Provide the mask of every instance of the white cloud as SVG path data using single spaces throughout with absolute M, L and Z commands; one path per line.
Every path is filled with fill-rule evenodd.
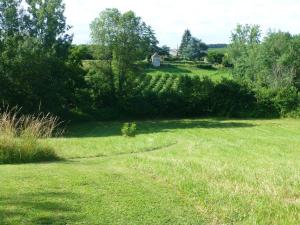
M 221 43 L 229 41 L 230 32 L 234 29 L 237 23 L 246 24 L 244 23 L 259 24 L 264 31 L 269 28 L 278 29 L 295 33 L 300 33 L 300 1 L 298 0 L 232 0 L 197 0 L 119 0 L 65 0 L 66 6 L 66 15 L 69 24 L 73 26 L 72 31 L 74 34 L 74 41 L 77 43 L 85 43 L 89 42 L 89 25 L 94 18 L 97 17 L 100 12 L 106 8 L 117 8 L 123 11 L 133 10 L 137 15 L 142 17 L 145 22 L 153 27 L 161 44 L 166 44 L 173 47 L 180 43 L 181 37 L 184 29 L 189 28 L 194 36 L 198 37 L 208 43 Z

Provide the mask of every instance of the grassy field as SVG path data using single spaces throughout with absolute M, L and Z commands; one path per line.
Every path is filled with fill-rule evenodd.
M 177 76 L 178 75 L 187 75 L 204 77 L 205 76 L 210 78 L 215 81 L 217 81 L 223 78 L 226 78 L 231 79 L 232 75 L 232 73 L 230 69 L 226 68 L 221 69 L 217 69 L 217 68 L 212 70 L 204 69 L 197 68 L 197 63 L 185 62 L 163 62 L 160 68 L 155 68 L 147 64 L 141 63 L 142 68 L 143 68 L 145 73 L 149 75 L 151 75 L 168 74 Z M 92 61 L 86 60 L 84 61 L 83 62 L 83 67 L 87 70 L 91 67 L 91 63 L 96 62 L 98 61 Z
M 146 74 L 151 75 L 165 74 L 180 75 L 187 75 L 204 77 L 205 76 L 210 78 L 215 81 L 219 80 L 223 78 L 228 78 L 230 79 L 232 75 L 230 69 L 225 69 L 227 68 L 221 69 L 216 69 L 212 70 L 204 69 L 197 68 L 196 64 L 190 63 L 174 63 L 164 62 L 160 68 L 156 68 L 150 67 L 146 69 Z
M 209 47 L 208 52 L 214 52 L 223 53 L 224 54 L 228 52 L 228 48 L 210 48 Z
M 138 122 L 139 134 L 136 138 L 127 138 L 120 136 L 121 123 L 116 122 L 108 123 L 88 123 L 72 126 L 65 138 L 45 140 L 59 149 L 59 155 L 65 158 L 64 162 L 18 165 L 0 165 L 0 224 L 26 225 L 35 224 L 104 224 L 179 224 L 300 224 L 300 121 L 287 119 L 283 120 L 242 120 L 196 119 L 190 120 L 148 121 Z

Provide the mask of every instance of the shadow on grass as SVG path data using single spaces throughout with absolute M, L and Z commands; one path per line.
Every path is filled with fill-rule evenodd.
M 1 161 L 1 158 L 0 161 L 0 166 L 3 165 L 16 165 L 33 164 L 45 164 L 58 163 L 63 162 L 63 163 L 67 162 L 66 159 L 58 156 L 55 157 L 57 158 L 49 159 L 32 160 L 25 161 L 24 159 L 24 161 L 16 159 L 15 161 L 13 160 L 12 160 L 5 162 Z
M 167 132 L 171 132 L 175 130 L 182 129 L 195 129 L 199 128 L 208 129 L 227 129 L 244 128 L 256 126 L 254 124 L 241 122 L 231 122 L 224 120 L 217 119 L 215 120 L 209 119 L 211 120 L 177 120 L 147 121 L 143 121 L 137 122 L 138 134 L 145 134 Z M 117 136 L 121 135 L 120 129 L 123 123 L 121 122 L 90 122 L 88 123 L 80 124 L 70 127 L 70 131 L 66 134 L 66 138 L 92 137 L 102 137 Z
M 76 208 L 68 204 L 68 200 L 72 201 L 78 197 L 75 193 L 57 192 L 39 192 L 37 193 L 30 193 L 19 195 L 13 195 L 5 197 L 0 197 L 0 224 L 63 224 L 74 223 L 83 219 L 78 216 L 79 208 L 80 207 Z

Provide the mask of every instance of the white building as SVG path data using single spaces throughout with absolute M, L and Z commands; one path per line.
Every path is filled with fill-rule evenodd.
M 156 54 L 152 55 L 151 59 L 152 61 L 152 65 L 155 67 L 160 67 L 161 63 L 161 57 L 157 54 L 159 53 L 154 53 Z

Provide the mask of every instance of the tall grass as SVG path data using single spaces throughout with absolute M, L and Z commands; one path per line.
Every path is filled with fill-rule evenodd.
M 49 114 L 25 115 L 20 115 L 20 111 L 17 107 L 12 109 L 6 108 L 0 111 L 0 164 L 37 162 L 58 160 L 59 158 L 52 147 L 50 147 L 43 142 L 41 142 L 41 139 L 49 138 L 56 134 L 58 134 L 56 130 L 60 124 L 59 119 Z

